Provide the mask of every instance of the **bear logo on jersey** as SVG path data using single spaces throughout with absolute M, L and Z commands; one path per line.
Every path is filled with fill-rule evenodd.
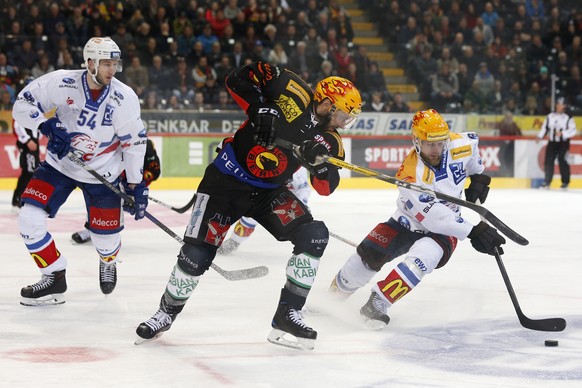
M 253 176 L 263 179 L 267 179 L 281 175 L 286 170 L 288 163 L 288 158 L 282 151 L 276 148 L 272 150 L 268 150 L 264 147 L 256 145 L 249 152 L 246 159 L 248 169 Z

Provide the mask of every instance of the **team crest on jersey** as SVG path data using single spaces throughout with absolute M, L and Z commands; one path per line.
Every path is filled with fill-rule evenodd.
M 219 246 L 224 239 L 227 233 L 230 226 L 226 223 L 221 222 L 223 217 L 216 213 L 213 218 L 209 220 L 208 225 L 208 229 L 205 238 L 205 242 L 217 246 Z
M 253 176 L 262 179 L 267 179 L 279 176 L 286 170 L 288 163 L 288 158 L 282 151 L 276 148 L 272 150 L 268 150 L 264 147 L 256 145 L 249 152 L 246 159 L 247 168 Z
M 273 213 L 277 215 L 282 225 L 286 225 L 305 214 L 305 212 L 300 205 L 298 200 L 285 194 L 282 194 L 280 199 L 275 200 L 271 205 Z
M 461 162 L 459 163 L 452 163 L 448 166 L 452 174 L 454 182 L 457 185 L 463 181 L 466 177 L 466 172 L 463 167 L 463 163 Z
M 112 105 L 108 104 L 106 104 L 105 111 L 103 115 L 103 119 L 101 125 L 104 126 L 112 126 L 112 119 L 113 113 L 115 109 Z

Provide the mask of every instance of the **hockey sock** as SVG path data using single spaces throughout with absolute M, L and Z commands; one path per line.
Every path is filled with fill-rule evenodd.
M 316 276 L 320 260 L 320 257 L 316 257 L 308 255 L 305 252 L 292 256 L 288 262 L 286 271 L 287 275 L 287 281 L 292 284 L 300 288 L 305 290 L 305 297 L 312 286 Z
M 196 287 L 199 281 L 200 276 L 193 276 L 186 273 L 181 270 L 178 264 L 176 264 L 173 269 L 169 280 L 166 288 L 166 292 L 175 300 L 181 300 L 185 302 L 191 295 Z
M 384 280 L 378 282 L 377 285 L 380 291 L 389 303 L 391 305 L 411 291 L 421 280 L 424 275 L 423 271 L 415 264 L 415 258 L 407 257 L 404 261 L 398 264 L 396 268 L 394 268 Z
M 339 290 L 346 293 L 352 293 L 369 282 L 376 274 L 377 272 L 371 269 L 365 264 L 360 256 L 355 252 L 345 263 L 336 276 L 336 282 Z
M 67 264 L 66 258 L 62 256 L 58 249 L 51 234 L 47 232 L 47 213 L 35 206 L 26 203 L 22 208 L 19 217 L 19 231 L 30 254 L 43 274 L 48 275 L 54 272 L 62 270 L 66 268 Z

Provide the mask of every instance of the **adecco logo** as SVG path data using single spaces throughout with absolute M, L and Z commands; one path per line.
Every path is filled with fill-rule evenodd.
M 571 173 L 573 175 L 582 175 L 582 143 L 570 143 L 569 155 L 567 155 L 567 160 L 570 165 Z M 543 172 L 544 168 L 544 164 L 545 156 L 547 145 L 542 147 L 539 151 L 537 158 L 539 167 Z M 559 167 L 556 159 L 555 164 L 555 173 L 559 175 Z

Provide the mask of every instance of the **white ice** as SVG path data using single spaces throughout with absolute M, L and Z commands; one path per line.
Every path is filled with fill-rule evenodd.
M 449 264 L 425 277 L 419 286 L 389 310 L 392 321 L 382 332 L 369 332 L 360 321 L 359 309 L 367 300 L 372 283 L 343 303 L 330 300 L 326 290 L 335 273 L 354 250 L 349 244 L 331 238 L 308 301 L 307 323 L 319 332 L 314 351 L 300 351 L 270 344 L 265 340 L 285 276 L 285 267 L 293 246 L 277 242 L 261 228 L 234 255 L 215 258 L 215 263 L 226 270 L 265 265 L 271 270 L 268 276 L 256 280 L 227 281 L 212 270 L 206 273 L 188 304 L 169 331 L 157 341 L 137 346 L 133 344 L 136 326 L 155 312 L 180 245 L 148 220 L 135 221 L 126 217 L 117 289 L 109 297 L 101 294 L 98 284 L 98 256 L 91 245 L 72 245 L 69 236 L 84 225 L 84 206 L 77 190 L 49 226 L 61 253 L 68 258 L 66 304 L 58 306 L 26 307 L 19 305 L 20 287 L 39 281 L 40 274 L 18 235 L 17 215 L 10 210 L 11 191 L 0 191 L 0 248 L 3 253 L 0 280 L 0 386 L 5 387 L 357 387 L 582 387 L 582 232 L 582 191 L 509 190 L 492 189 L 485 206 L 531 242 L 527 247 L 507 242 L 503 259 L 524 314 L 533 319 L 564 317 L 569 324 L 564 332 L 540 332 L 521 327 L 494 258 L 475 252 L 468 241 L 461 241 Z M 340 190 L 329 197 L 312 196 L 310 206 L 316 218 L 325 221 L 330 231 L 358 243 L 377 223 L 387 220 L 395 206 L 396 190 Z M 149 211 L 181 236 L 190 214 L 178 214 L 151 202 Z M 152 191 L 152 195 L 179 208 L 191 198 L 191 191 Z M 385 277 L 398 260 L 386 265 L 374 281 Z M 544 347 L 545 339 L 559 340 L 559 347 Z M 476 214 L 466 209 L 463 216 L 477 222 Z

